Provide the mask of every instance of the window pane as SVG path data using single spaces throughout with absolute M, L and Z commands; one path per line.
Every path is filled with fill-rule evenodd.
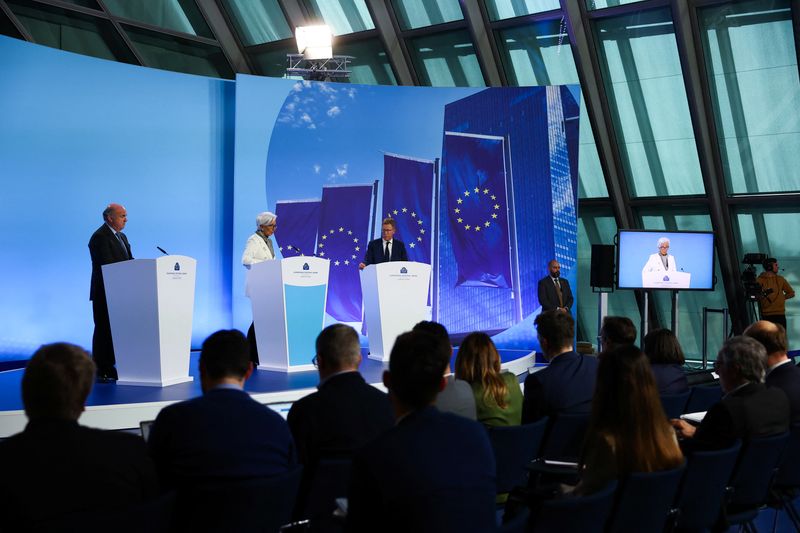
M 497 31 L 497 41 L 503 66 L 508 76 L 509 84 L 521 86 L 559 84 L 579 84 L 578 78 L 566 29 L 560 20 L 550 20 L 504 30 Z M 586 108 L 582 100 L 580 115 L 579 182 L 579 198 L 607 197 L 608 195 Z
M 702 355 L 702 308 L 722 309 L 727 307 L 718 257 L 715 257 L 715 276 L 718 281 L 713 291 L 683 291 L 679 293 L 678 337 L 687 359 L 700 360 Z M 643 228 L 651 230 L 684 231 L 710 231 L 712 227 L 709 214 L 658 214 L 650 212 L 642 214 Z M 722 321 L 719 315 L 710 315 L 708 326 L 708 341 L 707 352 L 709 360 L 715 359 L 717 353 L 728 333 L 722 329 Z M 671 292 L 654 290 L 649 292 L 651 296 L 650 303 L 655 305 L 662 327 L 671 328 Z M 676 249 L 676 262 L 679 255 Z
M 603 73 L 616 133 L 619 139 L 623 165 L 633 196 L 654 196 L 702 194 L 704 189 L 669 8 L 600 20 L 596 23 Z
M 598 9 L 620 5 L 635 3 L 643 1 L 644 0 L 586 0 L 587 7 L 591 10 Z
M 322 22 L 330 26 L 334 35 L 341 35 L 374 29 L 375 27 L 364 0 L 305 0 L 306 5 L 311 13 Z
M 250 57 L 253 62 L 258 74 L 273 77 L 284 77 L 287 69 L 287 54 L 292 53 L 297 53 L 297 49 L 294 41 L 290 41 L 286 46 L 257 53 L 251 53 Z
M 458 0 L 393 0 L 392 2 L 400 24 L 401 28 L 405 30 L 429 26 L 463 19 L 463 15 Z
M 726 180 L 730 191 L 736 193 L 790 191 L 800 190 L 800 114 L 800 83 L 798 79 L 797 60 L 792 25 L 790 1 L 735 2 L 699 10 L 699 16 L 710 86 L 715 109 L 715 117 Z
M 421 85 L 438 86 L 458 86 L 483 87 L 485 84 L 470 35 L 465 29 L 458 31 L 443 33 L 410 40 L 409 46 L 415 68 Z
M 281 40 L 293 37 L 293 33 L 277 0 L 223 0 L 224 5 L 231 18 L 239 36 L 245 46 L 259 44 Z
M 138 52 L 148 66 L 161 69 L 207 76 L 232 79 L 234 75 L 232 70 L 219 47 L 190 41 L 133 27 L 123 26 Z
M 560 9 L 560 2 L 557 0 L 486 0 L 486 5 L 489 15 L 490 20 L 494 21 L 532 14 L 551 10 Z
M 105 6 L 110 13 L 116 16 L 133 20 L 179 32 L 211 38 L 213 35 L 193 0 L 148 0 L 144 2 L 132 2 L 128 0 L 104 0 Z
M 20 32 L 6 15 L 3 11 L 0 11 L 0 34 L 8 36 L 13 38 L 25 40 Z
M 6 3 L 18 19 L 32 36 L 35 43 L 59 49 L 100 58 L 136 64 L 136 59 L 112 25 L 110 21 L 58 8 L 22 0 L 10 0 Z
M 338 55 L 347 55 L 356 57 L 350 65 L 351 74 L 350 83 L 395 85 L 397 84 L 386 53 L 378 38 L 346 44 L 335 45 L 334 52 Z

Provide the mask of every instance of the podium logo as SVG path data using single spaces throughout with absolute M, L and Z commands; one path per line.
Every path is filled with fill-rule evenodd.
M 180 271 L 180 265 L 177 261 L 174 266 L 174 271 Z
M 662 281 L 670 281 L 670 280 L 669 276 L 666 275 L 664 276 Z
M 304 263 L 302 268 L 303 268 L 304 271 L 308 271 L 310 268 L 308 263 Z
M 408 272 L 406 267 L 402 267 L 400 271 L 401 274 L 407 274 Z

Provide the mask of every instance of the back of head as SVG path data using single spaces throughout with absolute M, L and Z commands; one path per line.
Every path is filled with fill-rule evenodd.
M 200 364 L 208 378 L 215 380 L 231 377 L 236 378 L 243 378 L 247 373 L 250 367 L 249 347 L 246 337 L 238 330 L 221 330 L 212 334 L 203 342 L 200 357 Z
M 491 397 L 499 407 L 503 408 L 507 407 L 507 399 L 508 389 L 500 375 L 501 365 L 499 354 L 492 340 L 486 333 L 478 332 L 473 332 L 466 337 L 459 346 L 455 367 L 455 374 L 457 378 L 472 383 L 479 383 L 484 387 L 483 396 L 486 401 Z
M 765 347 L 755 339 L 748 336 L 737 336 L 726 340 L 717 355 L 717 360 L 725 366 L 728 372 L 733 374 L 741 380 L 758 383 L 763 382 L 767 367 L 767 353 Z
M 436 396 L 443 378 L 446 363 L 439 352 L 440 343 L 437 338 L 427 333 L 418 331 L 412 331 L 400 335 L 395 342 L 391 352 L 389 367 L 392 394 L 409 409 L 414 410 L 424 407 L 432 403 Z
M 744 332 L 744 335 L 754 339 L 763 345 L 768 355 L 777 353 L 782 354 L 786 354 L 788 349 L 788 344 L 786 332 L 782 325 L 766 321 L 759 321 L 749 326 Z
M 360 344 L 357 332 L 351 327 L 344 324 L 334 324 L 323 329 L 316 339 L 316 352 L 321 365 L 323 365 L 331 372 L 357 369 L 361 359 Z
M 605 316 L 603 320 L 601 328 L 601 337 L 606 346 L 610 347 L 631 344 L 635 343 L 637 335 L 637 330 L 630 318 L 619 316 Z
M 77 420 L 84 409 L 85 402 L 92 388 L 95 372 L 95 365 L 86 351 L 76 345 L 65 343 L 42 345 L 31 358 L 26 367 L 22 382 L 22 395 L 25 411 L 29 419 L 53 418 L 71 420 Z
M 446 368 L 450 362 L 450 358 L 452 354 L 452 347 L 451 347 L 449 334 L 446 328 L 441 323 L 430 321 L 421 321 L 414 326 L 412 331 L 417 332 L 423 332 L 428 334 L 437 339 L 439 346 L 439 352 L 446 362 Z
M 671 330 L 667 329 L 656 329 L 649 332 L 643 339 L 643 350 L 652 364 L 677 364 L 681 365 L 685 363 L 685 357 L 679 342 L 677 338 Z
M 574 328 L 574 320 L 570 314 L 556 310 L 552 310 L 543 312 L 537 316 L 534 322 L 539 337 L 547 341 L 552 350 L 564 349 L 572 345 L 575 333 Z

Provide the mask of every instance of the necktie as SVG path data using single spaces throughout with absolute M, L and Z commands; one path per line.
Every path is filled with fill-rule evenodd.
M 390 260 L 389 241 L 385 241 L 385 245 L 384 258 L 386 262 L 389 262 Z
M 554 281 L 559 302 L 559 307 L 563 307 L 563 297 L 559 279 L 555 278 Z
M 127 249 L 124 242 L 121 237 L 121 235 L 118 231 L 115 235 L 122 249 L 124 257 L 127 259 L 129 256 Z

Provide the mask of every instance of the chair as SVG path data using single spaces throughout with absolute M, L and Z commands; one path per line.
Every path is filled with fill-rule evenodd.
M 534 514 L 530 524 L 530 530 L 545 533 L 551 532 L 566 533 L 602 533 L 613 504 L 614 495 L 618 485 L 616 481 L 611 481 L 605 488 L 591 495 L 583 496 L 566 497 L 543 502 Z
M 352 461 L 347 459 L 321 459 L 317 464 L 309 485 L 307 494 L 305 499 L 302 517 L 314 520 L 330 518 L 337 506 L 336 499 L 342 497 L 346 497 L 351 471 Z
M 676 394 L 662 395 L 660 397 L 663 409 L 668 419 L 678 418 L 685 412 L 685 408 L 688 402 L 692 390 L 688 390 L 685 392 Z
M 785 511 L 797 531 L 800 531 L 800 515 L 793 504 L 793 499 L 797 497 L 800 486 L 800 426 L 794 426 L 791 430 L 789 439 L 783 459 L 779 465 L 773 486 L 772 494 L 774 498 L 771 504 Z M 776 528 L 776 522 L 773 527 L 773 533 Z M 776 512 L 776 521 L 778 517 Z
M 577 461 L 581 451 L 589 420 L 589 414 L 558 414 L 550 423 L 545 435 L 542 446 L 541 456 L 548 459 L 557 459 L 571 461 Z
M 710 386 L 701 385 L 691 387 L 691 393 L 685 408 L 684 412 L 689 413 L 707 411 L 713 405 L 721 400 L 722 396 L 722 390 L 719 384 Z
M 721 450 L 707 451 L 696 451 L 688 456 L 686 470 L 677 493 L 674 508 L 677 512 L 676 527 L 678 531 L 698 531 L 712 527 L 717 520 L 722 506 L 726 486 L 731 477 L 736 461 L 741 449 L 741 442 L 737 441 L 733 446 Z
M 637 472 L 631 474 L 621 481 L 617 496 L 617 500 L 606 529 L 607 533 L 625 533 L 633 531 L 647 531 L 658 532 L 663 531 L 669 517 L 677 489 L 685 469 L 685 462 L 675 469 L 655 472 Z
M 538 456 L 548 419 L 546 417 L 536 422 L 518 426 L 496 427 L 487 428 L 488 434 L 494 452 L 496 467 L 497 493 L 501 494 L 510 492 L 514 487 L 526 485 L 527 477 L 527 465 Z
M 302 466 L 283 474 L 267 478 L 259 478 L 214 482 L 182 489 L 177 492 L 175 520 L 176 529 L 184 531 L 225 532 L 230 531 L 243 532 L 277 532 L 282 525 L 290 521 L 302 475 Z

